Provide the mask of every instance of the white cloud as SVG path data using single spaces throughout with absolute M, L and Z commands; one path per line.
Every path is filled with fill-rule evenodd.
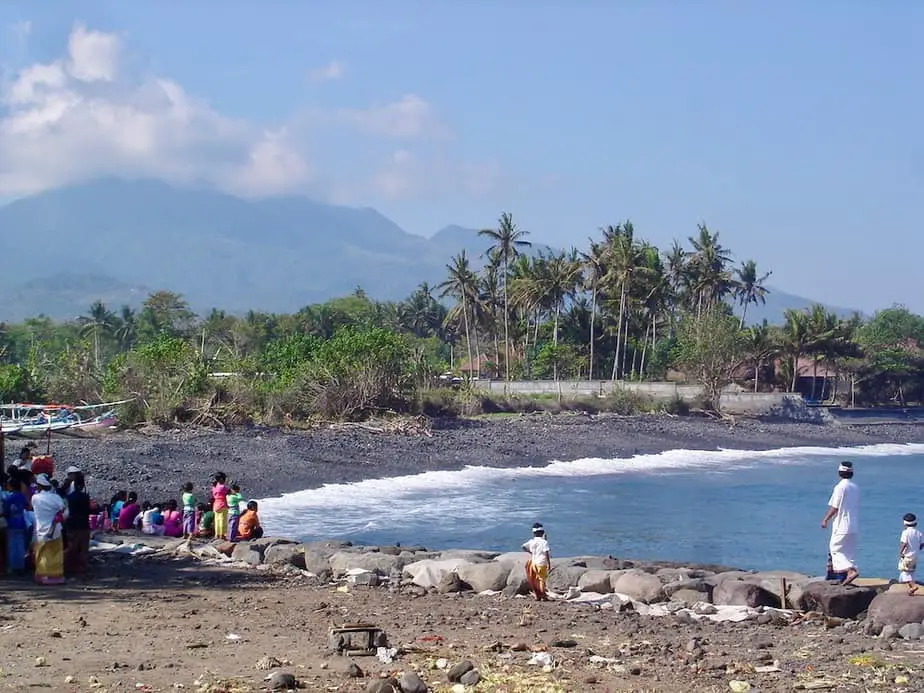
M 339 61 L 333 60 L 326 65 L 310 70 L 308 74 L 309 80 L 315 82 L 334 80 L 342 78 L 346 71 L 346 66 Z
M 85 82 L 105 81 L 109 82 L 115 80 L 119 49 L 119 39 L 114 35 L 96 31 L 88 31 L 84 25 L 79 24 L 74 27 L 70 35 L 68 45 L 68 57 L 67 68 L 69 73 L 78 80 Z
M 218 113 L 207 103 L 187 93 L 177 82 L 160 76 L 129 74 L 120 58 L 123 46 L 118 35 L 91 30 L 78 23 L 71 31 L 65 55 L 55 61 L 30 65 L 16 71 L 0 89 L 0 197 L 17 196 L 107 175 L 160 178 L 178 184 L 200 184 L 246 196 L 265 196 L 288 193 L 349 196 L 351 202 L 368 203 L 370 194 L 392 199 L 427 193 L 437 186 L 474 190 L 466 167 L 442 153 L 448 131 L 428 101 L 411 93 L 391 103 L 355 108 L 294 114 L 286 123 L 260 124 Z M 375 167 L 376 154 L 391 139 L 402 139 L 402 147 L 389 155 L 383 166 Z M 336 146 L 336 130 L 349 129 L 342 147 Z M 369 137 L 357 152 L 357 133 Z M 363 171 L 363 156 L 371 158 Z
M 414 94 L 408 94 L 396 102 L 365 109 L 342 109 L 337 113 L 340 118 L 368 134 L 396 138 L 438 137 L 449 135 L 448 131 L 438 118 L 431 104 L 424 99 Z

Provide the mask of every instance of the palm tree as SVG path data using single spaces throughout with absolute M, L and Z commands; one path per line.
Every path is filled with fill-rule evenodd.
M 791 377 L 790 392 L 795 392 L 799 373 L 799 361 L 804 353 L 811 336 L 809 328 L 808 314 L 804 311 L 789 309 L 784 313 L 784 323 L 781 336 L 781 350 L 787 357 L 792 368 Z
M 734 290 L 735 296 L 743 309 L 740 324 L 741 328 L 744 328 L 749 305 L 765 304 L 769 290 L 764 286 L 764 282 L 771 276 L 772 272 L 767 272 L 759 277 L 756 262 L 752 260 L 744 261 L 736 271 L 736 277 Z
M 561 252 L 545 258 L 544 267 L 539 277 L 539 284 L 540 294 L 546 307 L 553 315 L 553 346 L 558 346 L 560 316 L 566 300 L 574 296 L 582 281 L 582 268 L 577 251 L 573 249 L 568 253 Z M 557 357 L 553 367 L 553 376 L 557 381 L 558 375 Z
M 589 251 L 582 254 L 585 272 L 585 279 L 591 292 L 591 303 L 590 307 L 588 380 L 594 380 L 595 326 L 599 285 L 606 273 L 605 258 L 605 245 L 601 243 L 596 243 L 591 238 Z
M 615 381 L 619 372 L 620 354 L 624 364 L 629 328 L 627 313 L 634 279 L 637 274 L 647 275 L 648 270 L 644 263 L 645 249 L 634 239 L 634 226 L 628 221 L 621 225 L 608 227 L 604 230 L 608 268 L 606 279 L 608 285 L 619 288 L 618 314 L 616 327 L 617 339 L 611 379 Z M 612 296 L 616 292 L 610 292 Z
M 127 305 L 123 305 L 116 320 L 114 334 L 116 340 L 120 351 L 127 351 L 132 348 L 136 335 L 136 315 L 134 310 Z
M 438 287 L 441 297 L 450 296 L 456 299 L 457 303 L 447 316 L 448 321 L 460 310 L 463 322 L 466 339 L 467 352 L 470 370 L 475 367 L 473 358 L 471 336 L 469 321 L 469 303 L 477 292 L 477 279 L 471 269 L 467 253 L 463 250 L 459 255 L 453 257 L 447 267 L 448 277 Z
M 484 229 L 478 232 L 480 236 L 485 236 L 493 240 L 491 250 L 500 261 L 502 270 L 504 311 L 505 374 L 506 380 L 510 381 L 509 324 L 509 311 L 508 288 L 509 266 L 519 253 L 520 248 L 532 246 L 530 242 L 522 239 L 530 232 L 521 230 L 517 227 L 509 213 L 503 212 L 499 220 L 497 229 Z
M 827 359 L 837 335 L 840 322 L 837 316 L 819 304 L 814 304 L 808 315 L 808 327 L 809 337 L 805 350 L 811 355 L 813 371 L 812 378 L 811 399 L 816 400 L 816 389 L 818 365 L 820 361 Z M 824 399 L 824 385 L 821 394 L 821 399 Z
M 759 392 L 759 377 L 761 368 L 767 360 L 772 358 L 778 353 L 779 348 L 775 333 L 772 327 L 768 324 L 767 320 L 763 320 L 761 324 L 752 326 L 745 331 L 745 349 L 754 364 L 754 377 L 753 392 Z
M 85 336 L 92 335 L 94 343 L 95 361 L 97 370 L 101 369 L 100 350 L 100 335 L 110 335 L 114 332 L 116 325 L 116 316 L 100 301 L 96 301 L 91 306 L 87 315 L 78 317 L 77 321 L 81 328 L 81 334 Z
M 726 267 L 731 260 L 731 255 L 719 242 L 719 234 L 710 232 L 705 224 L 698 224 L 698 235 L 689 239 L 694 251 L 689 263 L 692 274 L 692 286 L 696 300 L 696 308 L 698 316 L 705 309 L 711 308 L 732 289 L 732 278 Z

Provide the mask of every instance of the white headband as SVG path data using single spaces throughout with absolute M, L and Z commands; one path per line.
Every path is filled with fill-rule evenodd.
M 842 464 L 839 465 L 838 471 L 841 472 L 852 472 L 853 470 L 852 466 L 846 465 L 842 463 Z
M 911 527 L 916 526 L 917 522 L 915 521 L 904 521 L 904 526 L 909 527 Z

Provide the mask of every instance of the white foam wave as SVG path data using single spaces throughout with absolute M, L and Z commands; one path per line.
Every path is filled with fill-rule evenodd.
M 553 461 L 541 467 L 500 468 L 483 466 L 470 466 L 454 471 L 433 471 L 412 475 L 367 480 L 344 484 L 328 484 L 318 488 L 291 493 L 259 501 L 261 514 L 276 519 L 298 510 L 336 510 L 340 513 L 349 508 L 359 511 L 378 505 L 387 505 L 399 500 L 424 500 L 432 502 L 437 491 L 443 501 L 451 497 L 468 496 L 473 489 L 499 481 L 541 477 L 587 477 L 633 473 L 665 473 L 696 469 L 723 471 L 768 460 L 778 465 L 805 464 L 806 458 L 833 457 L 872 458 L 890 456 L 924 454 L 924 444 L 877 444 L 868 446 L 835 448 L 817 447 L 797 447 L 758 451 L 728 450 L 707 451 L 699 450 L 674 450 L 625 458 L 588 458 L 571 461 Z M 402 504 L 405 513 L 414 512 L 412 504 Z M 418 512 L 429 514 L 432 510 L 421 506 Z

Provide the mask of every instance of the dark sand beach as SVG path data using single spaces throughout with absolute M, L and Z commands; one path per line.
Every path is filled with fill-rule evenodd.
M 522 416 L 435 421 L 431 436 L 374 433 L 360 428 L 290 432 L 256 427 L 226 432 L 187 429 L 121 432 L 90 439 L 54 439 L 52 447 L 59 465 L 77 464 L 90 476 L 91 490 L 101 496 L 120 488 L 136 489 L 145 497 L 174 496 L 183 480 L 204 487 L 215 470 L 221 470 L 240 483 L 248 497 L 267 497 L 324 485 L 437 470 L 455 470 L 470 465 L 509 467 L 543 465 L 555 460 L 566 461 L 589 457 L 614 458 L 679 449 L 733 449 L 758 450 L 797 446 L 841 447 L 887 443 L 924 443 L 924 426 L 903 424 L 819 424 L 741 419 L 733 423 L 708 419 L 657 415 L 622 417 L 613 415 L 535 414 Z M 11 459 L 22 443 L 7 441 L 7 460 Z

